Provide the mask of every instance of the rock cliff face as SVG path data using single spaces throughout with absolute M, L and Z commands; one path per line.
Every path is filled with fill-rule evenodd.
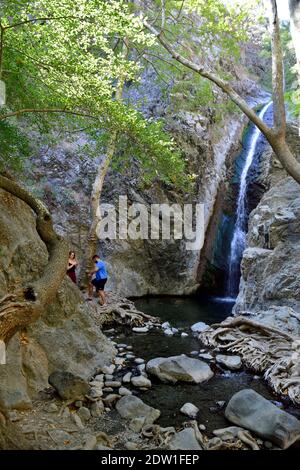
M 226 111 L 216 121 L 214 111 L 208 106 L 203 106 L 195 111 L 175 110 L 170 97 L 173 88 L 168 89 L 169 96 L 163 96 L 154 74 L 147 70 L 139 86 L 130 87 L 127 91 L 128 98 L 136 102 L 142 102 L 141 109 L 147 117 L 161 117 L 166 121 L 166 126 L 181 148 L 188 163 L 190 172 L 196 175 L 195 187 L 191 194 L 181 194 L 156 181 L 149 187 L 141 186 L 141 172 L 133 157 L 130 167 L 123 174 L 110 170 L 105 182 L 102 202 L 118 205 L 118 195 L 128 196 L 128 203 L 139 202 L 144 203 L 150 210 L 150 204 L 167 202 L 178 203 L 205 203 L 205 233 L 213 214 L 218 192 L 226 178 L 226 160 L 234 154 L 246 122 L 245 117 L 238 112 Z M 107 263 L 109 274 L 108 288 L 125 296 L 141 296 L 149 294 L 185 295 L 195 292 L 198 287 L 198 268 L 202 261 L 199 251 L 186 251 L 185 241 L 171 240 L 103 240 L 98 248 Z M 57 148 L 46 151 L 42 148 L 33 160 L 35 167 L 30 171 L 31 187 L 39 193 L 54 212 L 57 227 L 68 236 L 80 260 L 84 252 L 84 246 L 89 224 L 89 196 L 97 165 L 101 159 L 92 160 L 78 155 L 78 150 L 85 141 L 84 134 L 74 142 L 59 142 Z M 258 71 L 253 59 L 247 60 L 247 53 L 243 61 L 248 65 L 253 62 L 253 74 L 251 80 L 244 66 L 238 65 L 233 75 L 240 78 L 239 91 L 254 105 L 266 99 L 265 95 L 260 91 L 256 83 Z M 224 104 L 224 97 L 217 89 L 214 96 L 221 109 Z
M 7 349 L 7 365 L 0 365 L 0 407 L 21 409 L 31 407 L 31 399 L 35 397 L 39 391 L 49 386 L 48 377 L 51 372 L 56 369 L 66 369 L 85 378 L 91 375 L 95 369 L 109 363 L 114 353 L 114 349 L 93 321 L 88 308 L 79 291 L 67 277 L 61 287 L 55 300 L 46 310 L 38 321 L 20 335 L 16 334 L 10 342 Z M 22 281 L 35 279 L 46 262 L 47 252 L 36 231 L 34 215 L 25 203 L 0 190 L 0 297 L 4 296 Z
M 250 312 L 257 314 L 262 321 L 278 326 L 296 335 L 300 335 L 300 324 L 299 320 L 300 302 L 300 201 L 299 185 L 292 178 L 287 175 L 273 155 L 270 179 L 270 190 L 265 193 L 258 206 L 251 214 L 249 222 L 248 247 L 245 251 L 242 262 L 242 278 L 240 284 L 240 290 L 234 310 L 235 314 Z M 289 141 L 296 155 L 300 156 L 300 143 L 296 126 L 289 125 Z

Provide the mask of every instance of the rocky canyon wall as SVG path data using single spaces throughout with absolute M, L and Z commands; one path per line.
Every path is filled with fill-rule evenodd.
M 109 363 L 114 354 L 114 350 L 111 344 L 95 324 L 92 315 L 79 290 L 66 277 L 54 301 L 45 311 L 40 319 L 20 334 L 16 334 L 9 343 L 6 353 L 7 361 L 6 365 L 0 365 L 0 408 L 14 408 L 23 409 L 31 407 L 32 399 L 37 396 L 39 391 L 49 387 L 48 380 L 49 374 L 56 369 L 64 369 L 79 375 L 84 378 L 88 378 L 97 368 Z M 0 189 L 0 298 L 10 292 L 21 283 L 34 280 L 40 273 L 47 261 L 47 252 L 35 229 L 35 218 L 30 208 L 24 203 Z
M 249 222 L 248 247 L 245 251 L 242 262 L 242 276 L 240 284 L 240 290 L 234 310 L 234 314 L 240 314 L 244 312 L 253 313 L 263 322 L 275 325 L 296 335 L 300 335 L 299 313 L 300 309 L 300 201 L 299 184 L 289 177 L 273 154 L 269 150 L 269 156 L 271 160 L 271 170 L 269 178 L 270 188 L 265 194 L 257 207 L 251 214 Z M 288 127 L 288 140 L 296 156 L 300 157 L 300 142 L 297 126 L 291 123 Z
M 107 176 L 103 193 L 102 202 L 118 205 L 118 196 L 123 195 L 127 196 L 129 204 L 136 202 L 144 203 L 150 211 L 151 203 L 205 203 L 205 233 L 209 225 L 214 209 L 218 192 L 226 180 L 226 160 L 232 157 L 238 147 L 246 119 L 238 110 L 232 111 L 223 106 L 226 100 L 220 90 L 214 90 L 215 100 L 214 110 L 209 103 L 188 111 L 182 104 L 182 109 L 174 109 L 172 98 L 172 86 L 163 94 L 154 72 L 147 70 L 139 85 L 129 86 L 126 92 L 128 99 L 134 102 L 142 102 L 141 110 L 146 117 L 163 118 L 167 129 L 178 143 L 188 163 L 189 171 L 196 175 L 194 188 L 188 195 L 169 187 L 157 180 L 149 187 L 142 184 L 141 170 L 133 155 L 129 167 L 122 173 L 112 169 Z M 187 251 L 183 240 L 129 240 L 104 240 L 99 245 L 99 251 L 107 262 L 109 274 L 108 288 L 127 296 L 141 296 L 149 294 L 187 295 L 197 291 L 199 284 L 199 266 L 202 262 L 200 251 Z M 102 157 L 93 160 L 81 155 L 78 151 L 86 142 L 83 134 L 74 141 L 59 141 L 57 147 L 50 149 L 40 148 L 32 160 L 33 165 L 28 174 L 28 183 L 45 201 L 53 212 L 58 230 L 67 235 L 79 258 L 82 259 L 89 223 L 89 196 L 97 165 Z M 254 106 L 266 99 L 266 94 L 262 92 L 257 83 L 264 67 L 251 47 L 243 52 L 243 64 L 237 65 L 231 71 L 236 78 L 235 88 Z M 184 94 L 180 98 L 183 104 L 186 98 Z M 219 112 L 218 120 L 215 116 Z

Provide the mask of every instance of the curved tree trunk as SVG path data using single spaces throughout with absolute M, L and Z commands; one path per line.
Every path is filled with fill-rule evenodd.
M 40 278 L 36 281 L 19 287 L 17 291 L 9 293 L 0 300 L 0 342 L 8 343 L 15 333 L 37 320 L 46 307 L 53 299 L 65 275 L 68 256 L 68 243 L 54 231 L 51 216 L 49 212 L 42 202 L 35 197 L 9 177 L 0 175 L 0 188 L 4 190 L 23 201 L 33 210 L 36 215 L 36 229 L 41 239 L 46 245 L 49 255 L 49 260 Z M 29 449 L 29 445 L 24 438 L 23 432 L 22 434 L 15 425 L 9 422 L 8 418 L 0 410 L 0 449 L 3 450 Z
M 58 235 L 54 230 L 50 213 L 44 204 L 25 189 L 9 177 L 0 175 L 0 188 L 6 191 L 25 202 L 36 214 L 36 229 L 41 239 L 45 244 L 49 254 L 48 262 L 43 271 L 39 279 L 29 284 L 23 286 L 3 297 L 0 301 L 0 340 L 7 343 L 17 331 L 37 320 L 48 304 L 52 301 L 56 294 L 66 273 L 66 269 L 68 256 L 68 244 L 65 239 Z

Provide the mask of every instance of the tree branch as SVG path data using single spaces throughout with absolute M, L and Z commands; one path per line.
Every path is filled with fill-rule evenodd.
M 4 45 L 4 29 L 1 23 L 0 24 L 0 79 L 2 78 L 3 68 L 3 63 Z
M 72 15 L 74 16 L 53 17 L 48 17 L 36 18 L 12 24 L 12 25 L 7 26 L 3 26 L 3 29 L 6 30 L 10 29 L 30 23 L 35 23 L 39 21 L 48 21 L 64 19 L 72 19 L 79 18 L 79 17 Z
M 165 26 L 166 17 L 165 12 L 165 0 L 161 0 L 161 30 L 163 30 Z
M 25 108 L 20 110 L 12 112 L 2 115 L 0 115 L 0 120 L 3 120 L 9 118 L 9 117 L 18 116 L 22 114 L 29 113 L 59 113 L 70 114 L 79 116 L 86 117 L 93 119 L 97 119 L 97 117 L 93 115 L 78 112 L 59 108 L 46 108 L 42 109 L 30 108 Z

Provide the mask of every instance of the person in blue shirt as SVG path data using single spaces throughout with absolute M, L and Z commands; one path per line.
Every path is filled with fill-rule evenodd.
M 88 288 L 88 292 L 89 300 L 92 300 L 93 291 L 93 287 L 95 287 L 99 298 L 99 302 L 102 306 L 106 305 L 106 296 L 104 290 L 105 285 L 107 281 L 107 274 L 105 262 L 101 260 L 98 255 L 94 255 L 92 259 L 95 265 L 94 269 L 89 273 L 90 280 Z

